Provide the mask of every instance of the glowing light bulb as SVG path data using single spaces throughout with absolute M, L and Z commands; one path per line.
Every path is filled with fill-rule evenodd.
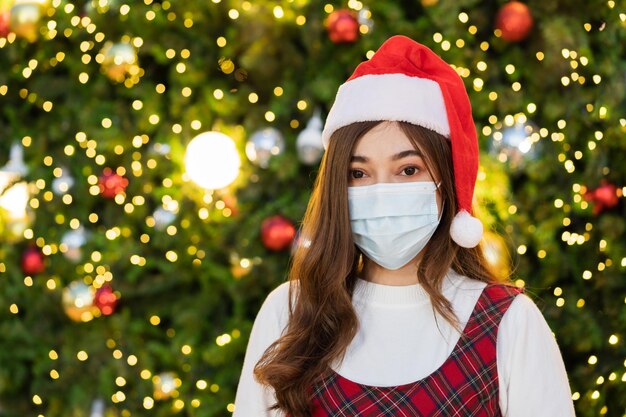
M 186 171 L 190 179 L 202 187 L 208 189 L 218 189 L 226 187 L 234 181 L 238 176 L 241 163 L 240 157 L 233 140 L 228 136 L 219 132 L 204 132 L 193 138 L 187 147 L 185 158 Z

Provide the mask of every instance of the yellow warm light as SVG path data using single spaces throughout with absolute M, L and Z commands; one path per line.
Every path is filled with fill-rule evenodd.
M 206 189 L 218 189 L 226 187 L 234 181 L 238 176 L 241 163 L 240 157 L 233 140 L 225 134 L 218 132 L 204 132 L 197 136 L 188 144 L 185 159 L 186 171 L 191 180 Z

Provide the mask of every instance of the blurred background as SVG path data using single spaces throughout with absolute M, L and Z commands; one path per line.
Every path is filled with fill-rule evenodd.
M 230 416 L 252 321 L 267 294 L 286 279 L 289 257 L 299 240 L 298 229 L 323 152 L 320 132 L 339 85 L 391 35 L 403 34 L 427 45 L 459 71 L 470 95 L 481 148 L 481 165 L 475 198 L 488 231 L 482 243 L 493 265 L 526 289 L 546 318 L 563 353 L 578 417 L 626 415 L 626 203 L 626 4 L 622 1 L 394 0 L 322 2 L 312 0 L 240 1 L 223 0 L 135 1 L 0 0 L 0 416 Z

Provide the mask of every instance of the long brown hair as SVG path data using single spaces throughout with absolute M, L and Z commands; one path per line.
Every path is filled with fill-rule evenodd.
M 280 409 L 292 417 L 311 417 L 310 402 L 311 386 L 329 374 L 331 362 L 342 360 L 347 348 L 357 332 L 359 323 L 351 301 L 357 278 L 362 267 L 361 253 L 352 240 L 347 197 L 348 177 L 350 158 L 358 140 L 382 121 L 366 121 L 354 123 L 336 130 L 331 137 L 328 148 L 324 156 L 303 221 L 301 237 L 304 244 L 299 245 L 292 259 L 289 274 L 289 321 L 283 335 L 269 346 L 254 368 L 254 376 L 259 383 L 273 387 L 277 401 L 270 409 Z M 461 332 L 458 319 L 449 300 L 441 292 L 443 280 L 450 268 L 462 275 L 485 282 L 505 282 L 507 277 L 497 277 L 489 267 L 480 246 L 469 249 L 460 247 L 452 241 L 449 231 L 451 223 L 457 211 L 450 140 L 432 130 L 406 122 L 397 122 L 405 134 L 422 154 L 432 178 L 440 178 L 443 206 L 440 224 L 423 251 L 417 270 L 418 281 L 429 295 L 435 310 Z

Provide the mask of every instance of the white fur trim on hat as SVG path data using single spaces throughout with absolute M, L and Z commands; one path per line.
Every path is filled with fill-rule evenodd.
M 364 75 L 346 82 L 339 87 L 335 100 L 327 117 L 322 135 L 324 147 L 327 148 L 331 134 L 339 128 L 360 121 L 375 121 L 379 120 L 404 121 L 428 128 L 450 138 L 450 129 L 442 93 L 438 83 L 429 79 L 415 77 L 397 73 L 390 74 L 380 74 Z
M 483 234 L 483 226 L 480 220 L 474 217 L 465 210 L 462 210 L 457 213 L 452 222 L 450 229 L 451 238 L 460 246 L 466 248 L 471 248 L 477 246 L 481 239 Z

